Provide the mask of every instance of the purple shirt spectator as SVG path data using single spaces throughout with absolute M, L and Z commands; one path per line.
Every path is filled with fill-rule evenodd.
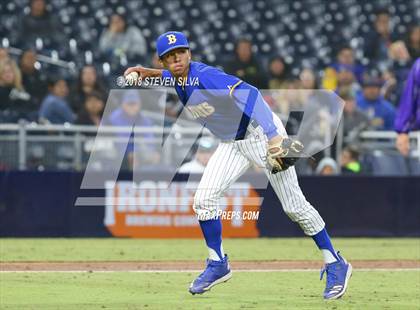
M 416 60 L 416 61 L 412 67 L 407 79 L 404 91 L 401 98 L 395 122 L 395 130 L 399 133 L 407 133 L 413 130 L 420 130 L 420 58 Z

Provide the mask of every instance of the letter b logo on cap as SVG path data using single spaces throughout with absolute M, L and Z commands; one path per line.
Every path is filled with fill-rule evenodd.
M 177 40 L 175 35 L 173 34 L 169 34 L 167 35 L 166 35 L 168 39 L 168 44 L 174 44 L 176 41 Z

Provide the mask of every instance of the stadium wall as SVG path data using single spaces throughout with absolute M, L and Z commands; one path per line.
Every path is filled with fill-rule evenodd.
M 200 237 L 200 232 L 197 225 L 189 227 L 193 214 L 190 207 L 175 210 L 170 207 L 158 209 L 143 209 L 139 210 L 98 206 L 75 206 L 76 197 L 104 197 L 108 195 L 104 189 L 88 190 L 79 190 L 83 174 L 75 172 L 48 172 L 10 171 L 0 173 L 0 237 L 110 237 L 114 236 L 129 237 Z M 300 177 L 300 184 L 308 199 L 317 209 L 326 221 L 330 233 L 335 236 L 420 236 L 420 177 L 398 177 L 338 176 L 336 177 Z M 243 191 L 239 200 L 235 193 L 230 193 L 227 199 L 228 205 L 239 201 L 243 202 L 259 196 L 264 198 L 261 206 L 258 220 L 241 223 L 229 221 L 224 224 L 224 234 L 230 237 L 256 237 L 303 236 L 300 228 L 286 217 L 272 189 L 253 189 L 251 185 L 261 180 L 264 176 L 257 174 L 247 174 L 237 181 L 242 184 L 250 184 L 252 190 Z M 149 215 L 160 214 L 158 219 L 168 219 L 161 214 L 177 217 L 179 226 L 165 226 L 164 221 L 156 222 L 149 226 L 135 226 L 122 226 L 117 222 L 128 216 L 145 214 Z M 154 183 L 164 179 L 164 174 L 144 173 L 141 178 Z M 119 175 L 120 189 L 132 178 L 131 174 L 123 173 Z M 182 184 L 188 177 L 184 175 L 177 175 L 174 180 L 176 184 Z M 172 191 L 180 196 L 184 195 L 179 186 Z M 251 204 L 248 210 L 259 210 Z

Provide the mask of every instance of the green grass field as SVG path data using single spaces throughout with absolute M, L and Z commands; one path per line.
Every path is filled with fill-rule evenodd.
M 56 238 L 52 239 L 14 239 L 2 238 L 0 242 L 0 261 L 152 261 L 201 260 L 208 253 L 203 240 L 197 239 L 63 239 Z M 310 238 L 259 238 L 257 239 L 227 239 L 223 241 L 224 249 L 233 260 L 321 260 L 321 255 Z M 339 238 L 334 240 L 335 247 L 348 259 L 366 259 L 370 260 L 393 259 L 420 259 L 420 239 L 416 238 L 375 239 L 369 238 Z
M 322 309 L 419 309 L 419 282 L 420 272 L 393 272 L 361 271 L 354 274 L 347 294 L 340 300 L 326 302 L 320 296 L 324 286 L 313 272 L 282 272 L 236 273 L 229 282 L 215 287 L 208 293 L 198 296 L 191 296 L 186 290 L 195 273 L 129 273 L 125 272 L 111 273 L 77 273 L 3 274 L 1 281 L 2 309 L 175 309 Z
M 319 273 L 314 271 L 244 272 L 236 272 L 229 282 L 215 287 L 207 294 L 192 297 L 187 291 L 189 283 L 198 274 L 194 272 L 108 272 L 62 272 L 0 273 L 0 309 L 204 309 L 420 309 L 420 270 L 356 270 L 350 282 L 348 292 L 340 301 L 324 301 L 321 296 L 325 281 L 319 281 Z M 124 239 L 0 239 L 1 262 L 32 261 L 151 261 L 202 260 L 207 252 L 201 240 L 146 240 Z M 320 255 L 310 239 L 230 239 L 223 243 L 232 260 L 320 260 Z M 334 244 L 350 260 L 420 260 L 420 239 L 337 239 Z

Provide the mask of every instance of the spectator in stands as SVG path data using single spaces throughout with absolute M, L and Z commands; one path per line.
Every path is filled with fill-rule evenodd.
M 405 81 L 409 73 L 411 65 L 415 61 L 410 58 L 410 55 L 403 41 L 397 41 L 392 43 L 389 49 L 389 60 L 388 64 L 389 70 L 393 72 L 396 82 L 396 90 L 400 92 L 403 87 L 403 81 Z M 397 105 L 398 100 L 393 103 Z M 397 95 L 401 94 L 397 92 Z M 396 99 L 399 100 L 399 97 Z
M 398 99 L 400 95 L 401 90 L 399 86 L 402 84 L 398 82 L 393 71 L 388 69 L 389 70 L 385 70 L 382 74 L 382 80 L 384 81 L 383 85 L 381 89 L 381 95 L 385 99 L 390 102 L 394 105 L 398 102 Z
M 301 87 L 302 89 L 301 82 L 298 78 L 291 78 L 285 85 L 286 89 L 283 91 L 277 91 L 273 96 L 275 103 L 274 111 L 283 115 L 287 115 L 291 110 L 298 110 L 302 108 L 304 104 L 304 100 L 302 92 L 300 91 Z
M 337 73 L 337 87 L 334 92 L 338 93 L 349 92 L 354 95 L 360 91 L 361 87 L 352 71 L 348 70 L 344 68 L 341 68 Z
M 7 49 L 5 48 L 0 48 L 0 61 L 5 60 L 3 59 L 7 59 L 9 58 L 9 54 Z
M 235 58 L 226 64 L 225 71 L 236 76 L 248 83 L 260 89 L 267 89 L 267 81 L 264 70 L 260 64 L 257 60 L 253 55 L 252 48 L 252 44 L 250 40 L 246 39 L 241 39 L 236 43 L 235 54 Z
M 206 166 L 210 158 L 216 149 L 217 145 L 213 138 L 209 137 L 203 137 L 197 142 L 198 146 L 197 151 L 193 160 L 184 164 L 179 168 L 178 173 L 203 173 Z
M 413 65 L 406 82 L 405 86 L 398 110 L 398 113 L 395 122 L 395 129 L 398 134 L 396 142 L 396 146 L 400 153 L 406 157 L 409 153 L 409 141 L 408 132 L 416 130 L 420 130 L 420 57 Z
M 293 113 L 297 111 L 302 111 L 310 99 L 312 92 L 311 90 L 317 88 L 317 82 L 315 74 L 311 69 L 303 69 L 298 78 L 290 79 L 285 83 L 283 85 L 286 89 L 271 93 L 271 98 L 265 98 L 267 102 L 272 108 L 274 112 L 288 118 L 288 121 L 286 125 L 286 130 L 290 133 L 294 132 L 299 128 L 302 116 L 301 113 Z M 273 101 L 272 105 L 270 101 Z
M 16 122 L 21 118 L 26 118 L 26 112 L 30 112 L 32 107 L 30 101 L 30 95 L 25 90 L 23 86 L 21 73 L 15 61 L 9 58 L 5 58 L 0 61 L 0 122 L 7 122 L 12 123 Z
M 420 25 L 416 25 L 411 27 L 407 35 L 407 37 L 405 41 L 405 45 L 408 52 L 413 63 L 416 59 L 420 57 Z
M 38 107 L 40 106 L 42 100 L 45 96 L 47 92 L 47 87 L 46 78 L 40 71 L 36 69 L 36 53 L 32 50 L 25 50 L 20 59 L 20 67 L 22 74 L 22 79 L 23 85 L 26 90 L 31 96 L 31 100 L 34 105 Z
M 378 10 L 375 16 L 374 27 L 373 29 L 364 39 L 365 44 L 364 49 L 364 55 L 372 62 L 387 60 L 388 56 L 388 49 L 394 38 L 391 32 L 390 18 L 389 11 L 382 9 Z
M 394 42 L 389 46 L 388 55 L 391 60 L 398 62 L 408 62 L 410 59 L 410 55 L 404 42 L 400 40 Z
M 72 109 L 75 113 L 79 113 L 84 104 L 86 97 L 93 92 L 95 92 L 103 97 L 103 100 L 105 100 L 106 94 L 106 89 L 103 82 L 99 78 L 96 70 L 94 66 L 90 65 L 85 65 L 80 71 L 78 79 L 71 89 L 70 96 L 70 101 Z
M 61 24 L 55 14 L 53 14 L 46 9 L 46 4 L 45 0 L 30 0 L 30 14 L 23 16 L 21 21 L 18 35 L 19 39 L 23 46 L 32 45 L 37 38 L 44 40 L 44 44 L 48 45 L 51 43 L 57 45 L 67 41 Z
M 315 73 L 312 69 L 306 68 L 302 70 L 299 76 L 300 81 L 301 85 L 302 88 L 308 90 L 314 90 L 318 88 L 318 83 L 317 78 Z
M 141 98 L 138 90 L 129 90 L 124 93 L 120 107 L 113 111 L 106 121 L 106 123 L 113 126 L 146 127 L 153 127 L 153 122 L 148 117 L 144 116 L 141 110 L 142 106 Z M 156 152 L 152 141 L 154 137 L 154 133 L 145 133 L 143 134 L 139 134 L 135 137 L 140 138 L 142 141 L 136 145 L 136 154 L 134 154 L 134 142 L 129 142 L 127 146 L 119 143 L 119 147 L 126 147 L 126 154 L 129 167 L 131 169 L 137 164 L 155 164 L 159 162 L 160 158 L 159 153 Z M 129 136 L 134 137 L 134 135 L 127 133 L 121 133 L 120 136 L 125 137 Z
M 275 113 L 279 113 L 285 115 L 289 112 L 289 105 L 286 99 L 287 93 L 286 89 L 290 87 L 291 82 L 288 78 L 288 69 L 287 65 L 284 60 L 281 56 L 276 56 L 270 60 L 269 65 L 269 77 L 268 85 L 269 89 L 273 89 L 270 93 L 270 98 L 265 98 Z M 273 103 L 270 105 L 270 100 Z
M 312 69 L 307 68 L 302 70 L 299 76 L 301 85 L 301 89 L 297 91 L 303 94 L 299 95 L 302 101 L 301 107 L 295 106 L 290 110 L 303 110 L 305 114 L 303 117 L 306 121 L 302 122 L 302 115 L 300 115 L 300 119 L 296 117 L 297 129 L 293 129 L 287 125 L 286 126 L 287 131 L 291 129 L 295 132 L 299 131 L 299 135 L 302 139 L 305 145 L 310 152 L 315 149 L 326 140 L 326 138 L 330 133 L 332 121 L 333 113 L 332 107 L 328 103 L 328 97 L 323 93 L 316 91 L 318 84 L 317 78 Z M 293 119 L 292 113 L 288 119 Z
M 359 152 L 355 147 L 351 146 L 346 146 L 343 150 L 341 154 L 340 161 L 342 174 L 357 174 L 362 172 L 362 167 L 359 161 Z
M 86 96 L 83 108 L 79 112 L 75 123 L 81 125 L 85 125 L 98 126 L 100 125 L 105 104 L 104 103 L 103 98 L 101 94 L 96 92 L 91 92 Z
M 288 69 L 287 65 L 284 60 L 281 56 L 277 56 L 273 58 L 272 58 L 269 63 L 269 71 L 270 79 L 268 83 L 269 88 L 272 89 L 283 89 L 287 87 L 288 77 Z
M 339 76 L 341 72 L 347 72 L 352 73 L 353 77 L 360 83 L 362 80 L 364 69 L 362 65 L 356 63 L 354 56 L 354 52 L 351 47 L 346 45 L 339 49 L 336 58 L 337 58 L 336 62 L 332 64 L 327 68 L 326 68 L 324 73 L 324 77 L 322 81 L 322 87 L 326 89 L 332 90 L 336 90 L 339 85 Z
M 315 173 L 318 175 L 326 176 L 333 175 L 337 175 L 339 172 L 338 165 L 337 163 L 333 158 L 329 157 L 324 157 L 319 163 L 316 168 Z
M 109 27 L 102 34 L 99 41 L 99 48 L 102 53 L 109 56 L 117 56 L 126 55 L 130 58 L 147 55 L 147 46 L 146 41 L 141 32 L 136 26 L 128 26 L 124 16 L 119 14 L 113 14 L 110 19 Z
M 67 123 L 73 123 L 75 120 L 75 115 L 72 111 L 66 98 L 68 95 L 68 88 L 66 80 L 59 78 L 49 80 L 49 93 L 42 102 L 39 112 L 39 119 L 40 123 L 62 124 Z
M 380 90 L 382 83 L 380 79 L 371 76 L 367 76 L 364 80 L 363 85 L 363 90 L 357 96 L 357 104 L 360 109 L 365 112 L 370 119 L 370 124 L 373 129 L 380 130 L 392 130 L 394 122 L 395 116 L 395 109 L 393 105 L 380 96 Z
M 344 92 L 339 94 L 340 98 L 345 101 L 343 112 L 343 135 L 351 140 L 353 139 L 352 134 L 356 139 L 356 135 L 361 131 L 369 126 L 369 119 L 365 113 L 364 113 L 358 108 L 353 95 L 351 92 Z

